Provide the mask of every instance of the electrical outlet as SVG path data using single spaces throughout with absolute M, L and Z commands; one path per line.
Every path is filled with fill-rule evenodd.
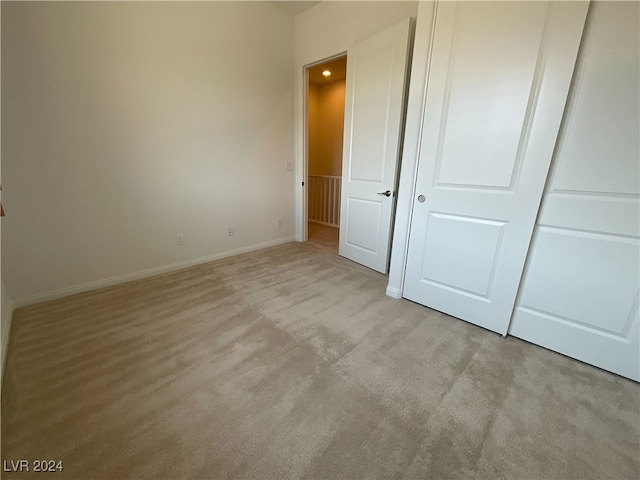
M 184 237 L 182 233 L 178 233 L 176 236 L 176 242 L 178 246 L 182 246 L 185 244 Z
M 227 229 L 227 236 L 233 236 L 233 228 L 232 226 L 228 226 Z
M 292 171 L 293 169 L 293 165 L 291 161 L 285 161 L 285 170 L 288 171 Z
M 283 218 L 279 217 L 277 219 L 277 227 L 280 228 L 283 226 Z

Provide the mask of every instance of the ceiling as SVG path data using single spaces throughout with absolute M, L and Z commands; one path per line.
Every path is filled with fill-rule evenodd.
M 309 83 L 320 84 L 327 83 L 333 81 L 346 79 L 346 69 L 347 57 L 344 56 L 309 68 Z M 325 70 L 329 70 L 332 74 L 332 76 L 324 77 L 321 72 Z
M 302 0 L 304 1 L 293 0 L 288 1 L 272 1 L 271 3 L 279 7 L 294 16 L 307 10 L 321 2 L 319 1 L 310 1 Z

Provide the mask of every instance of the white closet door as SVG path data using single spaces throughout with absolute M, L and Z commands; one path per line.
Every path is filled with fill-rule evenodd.
M 401 138 L 411 23 L 408 19 L 357 44 L 348 50 L 345 101 L 345 120 L 340 227 L 339 254 L 382 273 L 387 273 L 390 249 L 391 230 L 395 200 L 395 188 Z
M 639 92 L 640 78 L 640 4 L 636 2 L 595 2 L 591 6 L 572 89 L 554 161 L 552 177 L 546 191 L 520 295 L 509 332 L 513 335 L 638 381 L 640 377 L 639 317 L 638 308 L 640 285 L 640 146 Z
M 588 6 L 585 2 L 440 2 L 437 7 L 434 39 L 429 73 L 405 280 L 404 297 L 503 334 L 507 330 L 565 104 Z

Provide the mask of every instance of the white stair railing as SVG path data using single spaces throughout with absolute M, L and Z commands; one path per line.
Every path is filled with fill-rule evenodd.
M 340 221 L 341 176 L 309 175 L 308 206 L 308 220 L 313 222 L 335 227 L 339 227 Z

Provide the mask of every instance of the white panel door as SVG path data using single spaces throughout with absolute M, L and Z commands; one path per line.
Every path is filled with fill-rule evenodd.
M 386 274 L 388 269 L 392 220 L 395 203 L 395 190 L 403 116 L 410 33 L 410 18 L 348 49 L 345 103 L 345 120 L 339 250 L 339 254 L 373 269 Z
M 427 90 L 403 296 L 407 298 L 502 334 L 507 330 L 565 104 L 588 6 L 585 2 L 440 2 L 437 7 L 430 70 L 427 81 Z
M 519 298 L 509 331 L 513 335 L 633 379 L 640 381 L 640 354 L 638 305 L 640 286 L 640 117 L 639 113 L 640 57 L 640 4 L 636 2 L 596 2 L 591 5 L 573 84 L 554 160 L 552 175 L 545 194 Z

